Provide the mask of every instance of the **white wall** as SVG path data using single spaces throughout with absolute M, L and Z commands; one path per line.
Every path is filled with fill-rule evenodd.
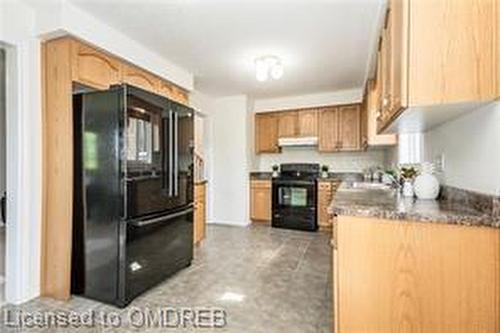
M 5 99 L 6 85 L 5 78 L 6 74 L 5 70 L 6 68 L 5 57 L 5 53 L 0 44 L 0 196 L 2 196 L 6 188 L 6 183 L 5 185 L 6 177 L 6 171 L 5 156 L 6 152 L 5 119 Z
M 257 112 L 273 111 L 291 109 L 332 105 L 337 105 L 361 102 L 362 98 L 362 89 L 352 89 L 350 90 L 346 90 L 302 95 L 279 97 L 280 98 L 257 99 L 254 102 L 254 111 Z
M 259 160 L 258 167 L 253 171 L 272 171 L 272 164 L 289 163 L 318 163 L 322 165 L 328 165 L 331 172 L 361 172 L 365 169 L 376 166 L 387 166 L 389 162 L 386 150 L 381 149 L 362 152 L 319 153 L 314 148 L 292 147 L 283 148 L 282 154 L 265 154 L 259 155 Z
M 6 272 L 6 301 L 14 303 L 20 303 L 38 295 L 40 286 L 40 245 L 41 223 L 41 104 L 40 79 L 40 43 L 35 35 L 34 28 L 36 12 L 29 6 L 19 2 L 2 2 L 0 4 L 0 40 L 7 48 L 7 90 L 6 121 L 7 179 L 6 184 L 8 196 L 7 207 Z
M 440 154 L 444 154 L 445 160 L 444 173 L 440 176 L 443 183 L 452 186 L 489 194 L 500 194 L 500 102 L 496 102 L 466 114 L 426 133 L 425 140 L 426 159 L 431 161 Z
M 118 30 L 97 19 L 93 16 L 67 1 L 61 1 L 41 2 L 34 1 L 33 3 L 37 11 L 35 28 L 40 36 L 47 37 L 52 37 L 56 35 L 70 34 L 90 43 L 154 73 L 188 90 L 193 90 L 193 74 L 158 54 L 144 47 L 140 42 L 130 38 L 122 33 Z
M 209 222 L 239 225 L 247 225 L 249 221 L 249 180 L 250 164 L 248 151 L 250 136 L 248 122 L 248 101 L 246 96 L 239 95 L 222 98 L 215 100 L 215 109 L 210 116 L 212 139 L 212 166 L 209 178 L 212 195 L 212 211 L 209 217 Z

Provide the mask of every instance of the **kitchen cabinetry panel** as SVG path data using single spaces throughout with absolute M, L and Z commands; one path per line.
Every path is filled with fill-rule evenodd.
M 110 85 L 126 82 L 153 92 L 158 92 L 158 83 L 161 79 L 137 67 L 122 62 L 119 58 L 69 37 L 64 37 L 42 42 L 41 53 L 44 126 L 43 137 L 44 148 L 43 157 L 44 164 L 43 177 L 43 200 L 42 229 L 41 284 L 40 289 L 42 295 L 66 301 L 71 296 L 71 269 L 73 186 L 73 135 L 72 88 L 74 82 L 96 89 L 108 89 Z M 179 88 L 179 100 L 187 100 L 187 93 Z
M 318 148 L 320 152 L 332 152 L 337 150 L 340 146 L 339 141 L 339 124 L 338 109 L 334 107 L 322 109 L 319 114 L 319 133 Z
M 270 180 L 250 180 L 250 216 L 252 221 L 271 222 L 272 206 L 272 185 Z
M 368 146 L 388 146 L 397 144 L 397 135 L 393 134 L 377 134 L 377 116 L 379 112 L 379 97 L 379 89 L 380 81 L 378 77 L 374 80 L 369 80 L 367 84 L 366 110 L 367 142 Z
M 441 110 L 459 109 L 470 103 L 485 103 L 495 99 L 498 94 L 498 48 L 495 41 L 498 35 L 498 1 L 482 0 L 424 0 L 420 1 L 400 0 L 390 0 L 385 25 L 381 35 L 381 44 L 378 63 L 377 80 L 381 82 L 378 127 L 379 134 L 389 128 L 393 131 L 403 131 L 407 127 L 427 129 L 454 116 L 451 112 L 435 117 L 423 116 L 427 112 L 446 112 Z
M 279 138 L 288 138 L 297 136 L 298 122 L 297 112 L 293 111 L 286 111 L 278 114 L 279 122 Z
M 122 78 L 123 82 L 143 89 L 148 91 L 155 92 L 159 92 L 159 86 L 160 80 L 153 75 L 139 68 L 132 65 L 127 64 L 123 64 L 122 69 L 123 76 Z
M 120 62 L 116 59 L 101 52 L 89 46 L 76 41 L 71 41 L 72 51 L 72 80 L 90 87 L 98 89 L 107 89 L 114 84 L 119 84 L 121 75 L 120 70 Z
M 279 153 L 278 138 L 278 117 L 274 114 L 270 114 L 262 113 L 260 114 L 256 114 L 255 119 L 255 145 L 256 153 Z
M 318 137 L 318 114 L 317 110 L 313 109 L 314 110 L 302 110 L 298 111 L 298 137 Z
M 157 92 L 161 95 L 182 104 L 187 105 L 188 105 L 189 100 L 187 92 L 177 87 L 171 83 L 160 79 L 158 83 L 158 87 Z
M 339 150 L 344 151 L 354 151 L 359 150 L 361 145 L 360 142 L 360 105 L 351 105 L 349 106 L 338 107 L 339 139 L 340 145 Z
M 500 231 L 492 228 L 434 224 L 355 217 L 339 216 L 337 220 L 334 253 L 337 257 L 334 267 L 337 283 L 334 301 L 338 307 L 335 320 L 339 333 L 356 332 L 484 332 L 492 333 L 500 331 L 500 299 L 497 294 L 500 287 Z
M 194 217 L 193 240 L 196 245 L 205 238 L 206 232 L 206 182 L 195 184 L 194 189 Z
M 427 1 L 409 1 L 409 50 L 410 106 L 477 101 L 482 101 L 495 98 L 495 63 L 499 61 L 495 56 L 494 42 L 495 30 L 495 1 L 483 0 L 447 0 Z

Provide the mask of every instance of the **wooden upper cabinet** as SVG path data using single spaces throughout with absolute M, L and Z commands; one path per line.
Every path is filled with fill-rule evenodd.
M 500 2 L 496 0 L 496 16 L 497 14 L 496 23 L 496 56 L 497 62 L 496 60 L 497 78 L 497 98 L 500 98 L 500 59 L 500 47 Z
M 162 80 L 160 80 L 160 82 L 158 84 L 158 94 L 159 94 L 170 99 L 174 99 L 175 94 L 174 91 L 174 86 L 170 83 L 166 81 Z
M 260 114 L 256 114 L 255 119 L 255 149 L 256 153 L 278 153 L 280 150 L 278 144 L 278 117 L 274 114 L 270 114 L 262 113 Z
M 339 125 L 338 108 L 334 107 L 324 108 L 319 111 L 319 127 L 318 150 L 321 152 L 332 152 L 337 150 L 340 146 L 339 137 Z
M 495 29 L 497 28 L 495 7 L 498 1 L 480 0 L 453 0 L 413 1 L 405 0 L 403 5 L 408 6 L 409 19 L 407 23 L 409 27 L 409 106 L 416 106 L 447 103 L 454 103 L 491 100 L 495 97 L 495 65 L 498 61 L 495 54 Z
M 179 88 L 173 84 L 167 81 L 163 80 L 160 79 L 159 83 L 158 84 L 158 94 L 159 94 L 170 99 L 182 104 L 187 105 L 189 104 L 189 100 L 188 93 L 180 88 Z
M 298 111 L 298 136 L 303 137 L 314 137 L 318 136 L 318 111 L 314 109 L 312 110 L 302 110 Z
M 407 50 L 405 46 L 408 40 L 407 35 L 408 31 L 407 26 L 408 15 L 406 15 L 408 9 L 406 1 L 398 0 L 390 0 L 387 27 L 388 34 L 387 38 L 390 38 L 389 47 L 390 64 L 389 68 L 390 82 L 389 93 L 390 103 L 390 117 L 397 116 L 402 109 L 407 103 L 407 80 L 407 76 L 406 72 L 407 66 Z
M 279 129 L 278 134 L 279 138 L 292 137 L 296 137 L 298 132 L 298 115 L 296 111 L 284 111 L 286 112 L 281 112 L 277 114 L 279 119 Z
M 159 89 L 160 79 L 153 75 L 135 66 L 127 64 L 123 64 L 122 69 L 122 78 L 123 82 L 143 89 L 152 92 L 157 93 Z
M 72 49 L 72 81 L 97 89 L 108 89 L 111 85 L 120 83 L 121 72 L 120 74 L 121 65 L 118 60 L 104 53 L 89 46 L 74 40 L 71 41 Z
M 378 133 L 382 132 L 399 117 L 404 118 L 404 109 L 414 109 L 418 113 L 431 109 L 435 112 L 444 105 L 455 105 L 474 102 L 487 102 L 495 99 L 498 95 L 500 82 L 499 55 L 499 20 L 498 0 L 389 0 L 385 25 L 383 30 L 379 58 L 380 76 L 376 76 L 380 84 L 380 114 L 378 122 Z M 421 123 L 425 127 L 431 124 Z
M 177 102 L 182 104 L 187 105 L 189 100 L 187 92 L 180 88 L 176 86 L 173 86 L 172 91 L 173 89 L 173 97 L 172 99 Z
M 393 134 L 377 134 L 377 115 L 379 112 L 379 92 L 378 85 L 377 81 L 373 80 L 369 80 L 367 84 L 366 111 L 366 127 L 367 142 L 368 146 L 385 146 L 396 145 L 398 141 L 397 139 L 397 135 Z
M 339 141 L 340 145 L 339 150 L 344 151 L 355 151 L 361 149 L 361 134 L 360 119 L 361 115 L 360 110 L 360 105 L 351 105 L 339 107 L 338 112 L 338 117 Z

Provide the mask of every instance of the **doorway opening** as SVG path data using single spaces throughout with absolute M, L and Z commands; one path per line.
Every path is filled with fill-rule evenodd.
M 0 47 L 0 199 L 1 197 L 0 204 L 0 305 L 4 303 L 5 299 L 5 268 L 6 246 L 6 124 L 6 53 L 4 49 Z

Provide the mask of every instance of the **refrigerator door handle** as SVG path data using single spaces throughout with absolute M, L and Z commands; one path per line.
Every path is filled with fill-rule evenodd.
M 169 143 L 168 138 L 168 133 L 169 123 L 168 118 L 163 117 L 162 119 L 163 141 L 163 149 L 164 153 L 163 158 L 163 172 L 162 189 L 163 191 L 167 191 L 168 181 L 170 171 L 169 168 L 169 157 L 166 152 L 168 148 Z
M 173 162 L 174 164 L 173 157 L 173 145 L 174 147 L 173 140 L 174 135 L 173 130 L 173 112 L 170 108 L 169 113 L 169 137 L 168 154 L 169 158 L 168 159 L 169 166 L 168 171 L 168 176 L 169 190 L 168 192 L 169 196 L 173 196 Z
M 186 215 L 193 212 L 193 208 L 191 204 L 190 207 L 178 212 L 170 214 L 171 215 L 163 216 L 147 220 L 131 221 L 129 223 L 134 226 L 137 227 L 144 227 L 174 219 L 175 218 Z
M 179 120 L 177 111 L 174 114 L 174 134 L 175 138 L 174 145 L 174 196 L 178 196 L 179 192 L 179 159 L 178 161 L 179 153 L 179 139 L 178 124 Z

